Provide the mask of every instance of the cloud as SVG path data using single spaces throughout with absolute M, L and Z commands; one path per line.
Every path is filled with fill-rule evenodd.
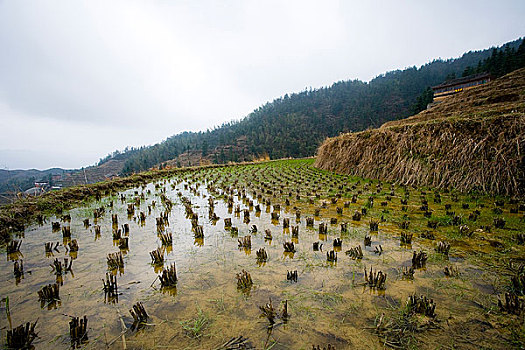
M 112 150 L 121 149 L 132 139 L 140 145 L 154 144 L 165 138 L 163 128 L 122 127 L 109 125 L 100 125 L 74 120 L 65 121 L 37 116 L 32 116 L 12 110 L 8 106 L 0 104 L 0 130 L 2 130 L 2 141 L 0 147 L 0 168 L 32 168 L 43 169 L 52 167 L 77 168 L 93 164 Z
M 204 130 L 233 119 L 239 119 L 266 102 L 287 93 L 329 85 L 336 81 L 359 78 L 366 81 L 388 70 L 423 64 L 437 57 L 455 57 L 471 49 L 480 49 L 512 40 L 525 33 L 525 3 L 516 0 L 502 3 L 477 1 L 431 3 L 418 1 L 396 3 L 385 1 L 356 2 L 346 1 L 122 1 L 0 1 L 0 121 L 17 139 L 5 138 L 0 141 L 0 149 L 38 151 L 46 141 L 37 134 L 42 132 L 54 135 L 54 140 L 46 148 L 68 150 L 70 156 L 61 158 L 77 160 L 59 163 L 68 167 L 87 165 L 115 149 L 153 143 L 184 130 Z M 10 155 L 7 163 L 11 167 L 23 166 Z M 88 129 L 94 142 L 87 144 L 82 139 Z M 70 136 L 59 137 L 57 129 Z M 49 166 L 59 164 L 49 157 Z

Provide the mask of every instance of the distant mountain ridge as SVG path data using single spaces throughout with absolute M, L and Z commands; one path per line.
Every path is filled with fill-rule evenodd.
M 43 170 L 32 169 L 26 170 L 10 170 L 0 169 L 0 204 L 4 204 L 9 203 L 17 194 L 35 186 L 35 182 L 44 182 L 51 186 L 69 187 L 71 186 L 98 182 L 110 178 L 120 175 L 127 156 L 122 156 L 117 159 L 110 159 L 102 163 L 102 164 L 81 169 L 68 169 L 54 168 Z
M 46 181 L 54 175 L 59 175 L 72 170 L 66 170 L 59 168 L 51 168 L 44 170 L 31 169 L 25 170 L 10 170 L 0 169 L 0 193 L 13 192 L 20 192 L 34 186 L 34 182 L 39 181 Z

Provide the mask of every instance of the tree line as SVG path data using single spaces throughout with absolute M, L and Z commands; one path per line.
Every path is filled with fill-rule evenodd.
M 447 78 L 484 71 L 488 71 L 496 77 L 523 66 L 524 41 L 520 39 L 506 44 L 499 48 L 468 52 L 459 58 L 445 60 L 437 59 L 418 68 L 411 67 L 382 74 L 368 82 L 358 80 L 340 81 L 330 86 L 317 89 L 307 89 L 297 93 L 287 94 L 261 106 L 240 121 L 229 122 L 204 132 L 185 132 L 172 136 L 153 146 L 129 149 L 125 152 L 120 152 L 115 156 L 127 158 L 122 173 L 128 174 L 145 170 L 192 152 L 215 163 L 225 163 L 231 161 L 243 161 L 267 155 L 272 159 L 287 157 L 302 157 L 314 155 L 320 143 L 327 137 L 332 137 L 344 132 L 358 131 L 373 127 L 377 127 L 387 121 L 404 118 L 423 110 L 432 99 L 432 92 L 430 87 L 444 82 Z M 112 156 L 104 158 L 101 162 L 111 160 Z M 195 164 L 176 164 L 183 166 Z
M 493 79 L 500 77 L 517 69 L 525 67 L 525 39 L 523 39 L 517 48 L 513 45 L 508 44 L 503 46 L 502 48 L 493 48 L 489 57 L 479 60 L 475 66 L 467 65 L 461 74 L 461 77 L 466 77 L 477 74 L 484 73 L 489 73 Z M 411 109 L 412 114 L 416 114 L 426 109 L 427 105 L 433 101 L 433 92 L 430 86 L 429 86 L 418 96 L 415 103 Z M 446 76 L 444 82 L 457 79 L 456 72 L 451 72 Z

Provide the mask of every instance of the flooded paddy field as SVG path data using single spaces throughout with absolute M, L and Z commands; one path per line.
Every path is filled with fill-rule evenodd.
M 42 223 L 29 226 L 4 248 L 1 266 L 1 325 L 4 345 L 8 331 L 27 322 L 36 322 L 33 346 L 38 349 L 100 348 L 119 349 L 305 349 L 334 347 L 338 349 L 422 348 L 429 349 L 497 349 L 520 348 L 524 345 L 525 239 L 524 203 L 517 200 L 410 187 L 335 174 L 312 168 L 312 160 L 294 160 L 245 165 L 191 169 L 171 177 L 89 201 L 83 206 L 46 217 Z

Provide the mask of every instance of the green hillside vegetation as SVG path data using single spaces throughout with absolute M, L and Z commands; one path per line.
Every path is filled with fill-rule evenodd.
M 131 149 L 134 153 L 125 162 L 123 173 L 128 174 L 148 169 L 171 160 L 173 165 L 182 166 L 195 165 L 198 160 L 215 163 L 225 163 L 231 161 L 245 161 L 267 156 L 271 159 L 312 156 L 322 141 L 327 137 L 332 137 L 344 132 L 357 131 L 372 127 L 377 127 L 388 121 L 404 118 L 426 108 L 429 98 L 429 87 L 467 72 L 481 70 L 485 68 L 497 75 L 506 73 L 510 69 L 523 65 L 523 54 L 525 47 L 521 39 L 506 44 L 499 48 L 470 52 L 457 59 L 435 60 L 418 68 L 412 67 L 382 74 L 367 83 L 358 80 L 340 81 L 329 87 L 305 90 L 299 93 L 288 94 L 258 108 L 242 120 L 227 123 L 206 132 L 186 132 L 173 136 L 154 146 Z

